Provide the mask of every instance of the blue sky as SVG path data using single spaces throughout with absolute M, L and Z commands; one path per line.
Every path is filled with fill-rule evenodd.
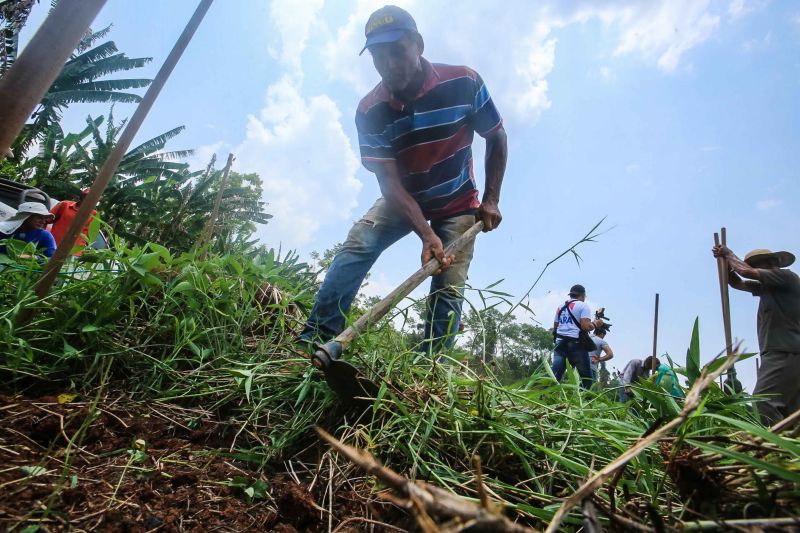
M 730 245 L 741 257 L 750 248 L 765 247 L 800 252 L 798 209 L 800 190 L 800 4 L 789 1 L 745 0 L 560 1 L 458 2 L 409 0 L 398 3 L 415 15 L 430 61 L 468 64 L 481 73 L 505 121 L 511 152 L 500 204 L 505 219 L 497 231 L 480 236 L 470 274 L 470 285 L 480 288 L 502 279 L 499 288 L 522 297 L 543 266 L 605 216 L 607 233 L 581 248 L 582 264 L 566 258 L 550 268 L 527 300 L 539 321 L 549 328 L 554 310 L 574 282 L 586 285 L 590 306 L 605 306 L 615 326 L 607 339 L 616 352 L 615 368 L 651 352 L 654 292 L 661 295 L 659 350 L 683 362 L 694 318 L 700 316 L 702 358 L 706 362 L 724 347 L 716 265 L 710 253 L 713 232 L 727 225 Z M 257 171 L 265 182 L 265 198 L 275 218 L 258 232 L 265 244 L 309 252 L 334 246 L 379 194 L 374 177 L 360 166 L 353 117 L 358 100 L 378 79 L 368 55 L 359 56 L 366 18 L 382 1 L 216 1 L 137 137 L 141 141 L 181 124 L 188 128 L 169 148 L 196 148 L 192 163 L 199 169 L 215 151 L 222 161 L 230 150 L 236 155 L 235 171 Z M 155 58 L 138 76 L 153 76 L 193 11 L 195 1 L 109 1 L 93 27 L 114 23 L 111 37 L 128 56 Z M 413 235 L 398 243 L 376 263 L 367 292 L 383 295 L 418 267 L 419 243 Z M 745 293 L 731 293 L 733 332 L 748 348 L 757 349 L 755 322 L 757 300 Z M 73 106 L 64 119 L 77 130 L 85 114 L 105 114 L 105 106 Z M 755 361 L 740 364 L 740 376 L 749 390 L 755 382 Z M 46 14 L 46 5 L 36 6 L 23 38 L 29 36 Z M 483 183 L 483 141 L 475 143 L 476 177 Z M 132 106 L 117 106 L 116 116 L 132 113 Z

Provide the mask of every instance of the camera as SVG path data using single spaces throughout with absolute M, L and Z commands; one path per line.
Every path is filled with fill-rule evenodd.
M 605 312 L 605 307 L 600 307 L 602 308 L 598 308 L 595 312 L 595 317 L 596 319 L 600 319 L 604 321 L 610 321 L 611 319 L 604 314 Z
M 605 315 L 605 307 L 600 307 L 595 312 L 595 319 L 600 319 L 604 323 L 596 329 L 598 330 L 603 330 L 606 332 L 610 331 L 612 324 L 608 323 L 611 319 Z

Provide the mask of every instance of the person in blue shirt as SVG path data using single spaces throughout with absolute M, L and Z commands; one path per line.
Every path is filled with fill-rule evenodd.
M 24 202 L 19 205 L 16 214 L 4 221 L 0 222 L 0 240 L 7 239 L 19 240 L 28 243 L 36 243 L 36 257 L 51 258 L 56 248 L 55 240 L 52 234 L 45 228 L 54 217 L 43 204 L 35 202 Z M 7 253 L 6 246 L 0 243 L 0 253 Z M 31 255 L 23 254 L 19 258 L 30 259 Z

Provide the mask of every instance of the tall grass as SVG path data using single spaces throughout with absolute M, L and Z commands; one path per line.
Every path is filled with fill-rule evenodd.
M 376 401 L 364 414 L 347 412 L 304 358 L 294 352 L 292 341 L 317 288 L 314 273 L 293 254 L 281 256 L 273 251 L 253 258 L 238 254 L 211 256 L 201 263 L 193 253 L 174 256 L 158 245 L 128 248 L 119 243 L 115 249 L 86 255 L 45 300 L 37 301 L 30 290 L 37 277 L 36 266 L 8 260 L 0 275 L 0 295 L 7 304 L 0 313 L 0 349 L 6 354 L 0 363 L 0 376 L 8 389 L 47 388 L 91 391 L 108 372 L 108 385 L 132 396 L 216 409 L 235 424 L 237 435 L 231 453 L 238 458 L 275 465 L 315 437 L 309 427 L 319 423 L 348 443 L 364 448 L 407 477 L 429 481 L 467 497 L 475 497 L 472 456 L 480 455 L 489 496 L 504 503 L 513 517 L 539 527 L 551 519 L 563 498 L 570 495 L 591 473 L 613 460 L 644 434 L 680 412 L 679 401 L 649 382 L 635 386 L 636 400 L 632 406 L 615 402 L 610 395 L 581 391 L 577 373 L 569 372 L 565 384 L 556 384 L 546 368 L 521 383 L 503 387 L 488 366 L 449 353 L 442 363 L 418 352 L 388 318 L 356 341 L 348 354 L 381 385 Z M 800 446 L 796 434 L 775 435 L 758 424 L 747 396 L 729 396 L 714 385 L 705 394 L 703 406 L 672 435 L 636 458 L 610 488 L 593 496 L 603 516 L 657 528 L 660 522 L 674 528 L 701 520 L 790 516 L 800 497 Z M 701 372 L 697 322 L 685 364 L 676 370 L 692 382 Z M 23 308 L 34 311 L 27 323 L 15 324 Z M 715 498 L 698 501 L 698 486 Z M 572 528 L 581 524 L 578 515 L 570 517 Z

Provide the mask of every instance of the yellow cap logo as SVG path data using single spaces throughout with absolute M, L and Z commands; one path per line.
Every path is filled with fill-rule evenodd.
M 387 14 L 383 16 L 374 20 L 371 20 L 368 24 L 366 31 L 367 34 L 371 33 L 380 27 L 394 22 L 393 15 Z

